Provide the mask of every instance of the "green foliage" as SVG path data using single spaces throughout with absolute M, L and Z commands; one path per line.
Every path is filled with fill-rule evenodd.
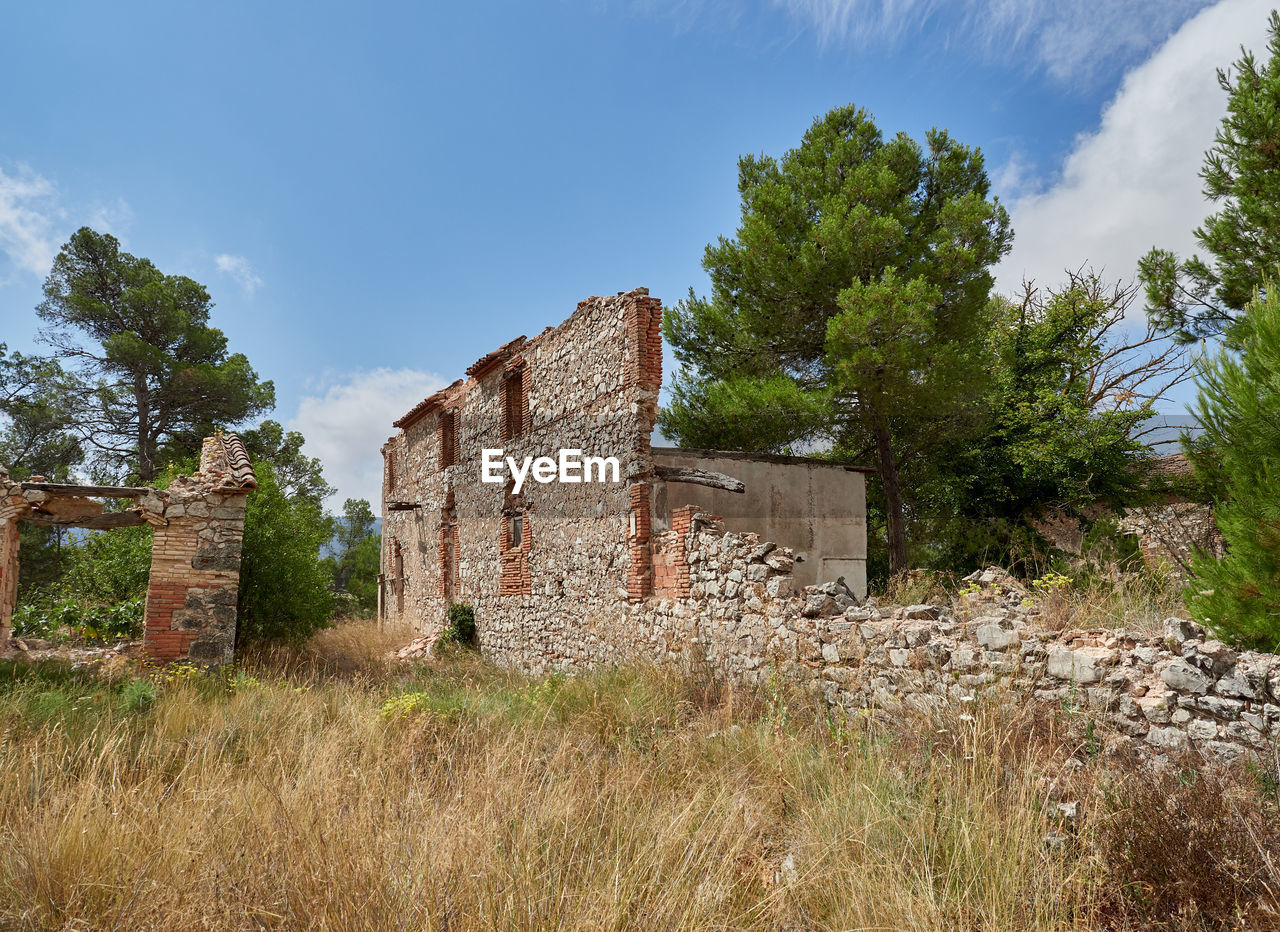
M 137 714 L 147 711 L 155 704 L 159 696 L 159 688 L 153 680 L 127 680 L 120 688 L 118 696 L 118 705 L 124 712 Z
M 14 478 L 27 478 L 34 474 L 42 475 L 51 481 L 65 481 L 71 469 L 84 459 L 84 449 L 72 432 L 77 418 L 72 400 L 76 385 L 55 361 L 8 351 L 4 343 L 0 343 L 0 464 L 8 468 Z
M 1085 507 L 1103 498 L 1117 506 L 1138 500 L 1143 493 L 1143 471 L 1135 467 L 1148 453 L 1136 435 L 1152 409 L 1142 384 L 1150 374 L 1161 386 L 1186 370 L 1181 351 L 1169 353 L 1168 341 L 1156 341 L 1131 356 L 1116 349 L 1137 342 L 1131 334 L 1119 332 L 1133 297 L 1133 289 L 1107 289 L 1095 274 L 1076 275 L 1061 289 L 1044 292 L 1030 287 L 1019 304 L 993 298 L 986 356 L 990 368 L 977 429 L 939 448 L 917 490 L 922 536 L 934 543 L 930 563 L 961 569 L 983 562 L 1014 563 L 1043 549 L 1026 520 L 1048 512 L 1087 522 Z M 1148 373 L 1142 368 L 1157 360 Z
M 447 626 L 441 638 L 442 642 L 452 642 L 467 645 L 475 644 L 476 633 L 474 609 L 471 605 L 463 603 L 454 603 L 449 606 L 447 613 Z
M 905 505 L 899 489 L 899 473 L 910 471 L 930 447 L 957 430 L 985 368 L 979 351 L 986 326 L 991 266 L 1010 246 L 1008 214 L 992 197 L 980 152 L 957 143 L 944 131 L 929 131 L 924 148 L 902 133 L 886 141 L 865 111 L 848 105 L 816 120 L 798 147 L 781 157 L 745 156 L 738 163 L 743 219 L 735 237 L 708 246 L 702 263 L 713 283 L 710 299 L 691 294 L 664 318 L 664 334 L 685 369 L 660 423 L 665 434 L 686 446 L 776 451 L 827 440 L 843 455 L 877 451 L 894 565 L 905 561 Z
M 16 636 L 48 638 L 63 635 L 87 640 L 104 642 L 136 639 L 142 635 L 144 599 L 139 597 L 110 604 L 94 604 L 66 594 L 59 597 L 48 597 L 16 607 L 12 619 L 12 630 Z
M 1217 501 L 1214 518 L 1228 548 L 1222 561 L 1202 553 L 1193 562 L 1194 578 L 1188 588 L 1188 606 L 1192 614 L 1220 637 L 1247 647 L 1276 651 L 1280 646 L 1280 461 L 1276 460 L 1280 444 L 1280 295 L 1273 287 L 1266 295 L 1256 296 L 1237 326 L 1240 348 L 1238 355 L 1225 349 L 1202 363 L 1196 409 L 1204 434 L 1187 450 L 1195 468 Z
M 377 602 L 377 578 L 380 571 L 380 535 L 374 530 L 375 520 L 370 504 L 364 500 L 347 499 L 344 504 L 343 517 L 334 521 L 335 533 L 332 542 L 336 552 L 325 560 L 333 576 L 334 590 L 350 593 L 362 613 L 374 612 Z
M 63 586 L 86 602 L 113 603 L 145 596 L 149 580 L 153 532 L 147 525 L 105 531 L 90 532 L 78 546 L 67 548 Z
M 270 408 L 275 401 L 272 382 L 260 382 L 243 354 L 228 354 L 226 336 L 208 324 L 212 303 L 205 287 L 184 276 L 163 275 L 149 260 L 120 251 L 118 240 L 85 227 L 74 233 L 55 259 L 37 312 L 51 327 L 44 335 L 62 356 L 76 361 L 84 389 L 78 395 L 81 425 L 104 466 L 121 469 L 147 483 L 157 475 L 162 454 L 166 460 L 191 455 L 216 424 L 233 424 Z
M 272 465 L 261 461 L 254 464 L 259 487 L 248 497 L 242 556 L 238 611 L 238 641 L 263 640 L 300 641 L 327 625 L 333 610 L 333 595 L 329 588 L 331 576 L 319 553 L 333 533 L 332 523 L 316 502 L 304 497 L 287 497 L 279 486 Z
M 265 420 L 255 428 L 241 431 L 240 435 L 252 460 L 269 462 L 273 468 L 282 491 L 289 497 L 299 496 L 309 499 L 319 505 L 336 491 L 324 478 L 320 461 L 301 452 L 306 439 L 297 431 L 285 431 L 281 424 L 273 420 Z
M 1280 12 L 1270 12 L 1268 59 L 1263 65 L 1247 50 L 1230 70 L 1218 70 L 1218 83 L 1228 95 L 1227 110 L 1200 172 L 1206 197 L 1222 207 L 1195 231 L 1195 237 L 1211 261 L 1194 256 L 1181 262 L 1172 252 L 1153 248 L 1140 263 L 1140 277 L 1147 288 L 1148 313 L 1164 328 L 1188 341 L 1221 335 L 1235 341 L 1234 327 L 1242 312 L 1273 266 L 1280 260 L 1280 118 Z
M 60 572 L 55 580 L 39 586 L 25 585 L 20 593 L 20 603 L 14 617 L 14 631 L 38 638 L 60 634 L 92 640 L 106 641 L 141 637 L 145 597 L 149 578 L 152 535 L 150 527 L 139 526 L 108 531 L 90 532 L 79 542 L 68 542 L 61 547 Z M 27 554 L 23 553 L 23 579 L 27 579 Z

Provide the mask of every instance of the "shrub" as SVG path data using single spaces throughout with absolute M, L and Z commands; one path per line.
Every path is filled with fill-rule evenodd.
M 121 709 L 126 712 L 138 713 L 145 712 L 153 706 L 159 696 L 159 689 L 154 681 L 142 679 L 136 679 L 126 682 L 121 688 L 119 693 L 118 702 Z
M 449 606 L 447 617 L 447 626 L 441 640 L 469 645 L 475 643 L 476 636 L 474 610 L 469 604 L 461 603 L 454 603 Z
M 254 467 L 259 486 L 248 498 L 243 542 L 238 611 L 238 638 L 241 642 L 257 640 L 300 642 L 329 623 L 333 609 L 333 595 L 328 586 L 333 579 L 320 557 L 321 548 L 332 537 L 332 529 L 319 504 L 306 497 L 285 495 L 269 462 L 255 462 Z
M 18 607 L 13 614 L 13 633 L 20 637 L 52 637 L 61 634 L 97 641 L 135 639 L 141 635 L 144 601 L 140 596 L 108 604 L 95 604 L 70 595 L 50 596 L 46 594 L 43 598 Z
M 1277 905 L 1280 856 L 1280 834 L 1274 806 L 1258 792 L 1256 781 L 1194 772 L 1134 775 L 1110 792 L 1105 811 L 1096 827 L 1095 845 L 1109 876 L 1113 877 L 1123 891 L 1122 907 L 1151 921 L 1179 916 L 1191 927 L 1260 927 L 1239 922 L 1251 903 Z

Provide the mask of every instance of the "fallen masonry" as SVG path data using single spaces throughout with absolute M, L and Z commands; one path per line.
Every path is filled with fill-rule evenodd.
M 0 649 L 9 644 L 11 618 L 16 601 L 19 566 L 19 522 L 103 530 L 147 524 L 153 528 L 151 569 L 144 613 L 144 656 L 162 662 L 186 660 L 211 666 L 232 661 L 236 634 L 236 613 L 246 497 L 258 485 L 243 442 L 235 435 L 218 435 L 203 440 L 200 467 L 194 476 L 176 476 L 167 488 L 88 486 L 14 480 L 0 467 Z M 100 498 L 128 500 L 124 509 L 108 510 Z

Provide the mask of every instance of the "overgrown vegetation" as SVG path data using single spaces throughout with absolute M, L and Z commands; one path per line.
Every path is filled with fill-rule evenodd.
M 443 640 L 465 645 L 474 645 L 476 638 L 475 614 L 472 606 L 464 603 L 452 603 L 447 610 L 447 624 L 443 636 Z
M 372 928 L 967 929 L 1263 928 L 1279 909 L 1275 798 L 1247 771 L 1226 776 L 1193 799 L 1173 780 L 1159 780 L 1089 756 L 1058 717 L 1010 703 L 968 704 L 931 719 L 903 716 L 889 729 L 861 715 L 829 715 L 818 701 L 777 677 L 758 691 L 729 689 L 707 678 L 654 670 L 607 670 L 581 677 L 532 679 L 488 666 L 472 651 L 446 651 L 441 662 L 401 668 L 379 659 L 395 641 L 394 633 L 359 623 L 323 631 L 302 648 L 274 648 L 218 675 L 181 668 L 153 679 L 120 672 L 103 678 L 55 664 L 0 669 L 0 925 L 47 928 L 127 926 L 136 929 Z M 1058 813 L 1057 801 L 1080 802 L 1080 817 L 1069 823 Z M 1187 830 L 1159 832 L 1176 814 L 1194 818 Z
M 1275 529 L 1280 526 L 1280 477 L 1276 470 L 1276 453 L 1280 448 L 1280 295 L 1270 286 L 1265 294 L 1257 295 L 1243 318 L 1233 324 L 1241 346 L 1238 354 L 1225 351 L 1206 361 L 1201 375 L 1198 413 L 1206 432 L 1189 450 L 1197 472 L 1219 503 L 1214 517 L 1229 550 L 1221 561 L 1204 554 L 1193 565 L 1196 578 L 1189 592 L 1189 606 L 1196 617 L 1224 637 L 1244 645 L 1270 651 L 1280 650 L 1280 542 Z

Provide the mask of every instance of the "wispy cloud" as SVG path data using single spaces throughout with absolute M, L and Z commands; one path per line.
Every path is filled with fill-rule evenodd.
M 47 274 L 60 245 L 57 230 L 61 227 L 62 213 L 58 206 L 57 191 L 53 183 L 27 166 L 21 164 L 10 174 L 0 167 L 0 252 L 6 260 L 10 271 L 42 275 Z M 5 271 L 0 265 L 0 275 Z
M 734 28 L 752 12 L 781 11 L 801 30 L 812 34 L 818 46 L 829 48 L 900 44 L 936 28 L 949 46 L 966 45 L 982 60 L 1022 62 L 1065 82 L 1087 82 L 1103 69 L 1141 58 L 1195 12 L 1213 0 L 947 0 L 761 0 L 731 3 L 720 0 L 629 0 L 630 8 L 641 15 L 666 18 L 681 32 L 700 22 L 719 28 Z
M 132 220 L 132 210 L 121 197 L 109 203 L 69 204 L 54 182 L 25 164 L 19 164 L 7 171 L 0 166 L 0 286 L 25 275 L 43 277 L 49 273 L 54 258 L 73 230 L 83 225 L 119 236 Z
M 1262 52 L 1270 0 L 1225 0 L 1189 19 L 1152 57 L 1126 75 L 1120 89 L 1104 110 L 1098 130 L 1078 137 L 1055 183 L 1036 186 L 1018 159 L 996 174 L 996 191 L 1008 199 L 1015 233 L 1014 249 L 997 270 L 999 287 L 1014 291 L 1024 276 L 1050 286 L 1063 280 L 1065 270 L 1087 264 L 1115 279 L 1133 278 L 1139 258 L 1155 245 L 1186 255 L 1195 247 L 1193 231 L 1213 208 L 1202 195 L 1198 171 L 1227 105 L 1215 78 L 1215 69 L 1236 60 L 1241 44 Z
M 245 257 L 228 254 L 220 254 L 215 257 L 216 268 L 221 272 L 227 275 L 240 286 L 246 295 L 251 297 L 264 283 L 262 278 L 254 271 L 250 263 Z
M 434 374 L 417 370 L 380 368 L 345 374 L 326 387 L 323 394 L 306 396 L 301 399 L 296 416 L 289 423 L 289 428 L 300 431 L 306 439 L 308 453 L 321 459 L 327 480 L 338 488 L 337 499 L 362 498 L 371 502 L 376 513 L 380 507 L 382 476 L 381 445 L 395 431 L 391 423 L 424 398 L 446 385 L 445 380 Z

